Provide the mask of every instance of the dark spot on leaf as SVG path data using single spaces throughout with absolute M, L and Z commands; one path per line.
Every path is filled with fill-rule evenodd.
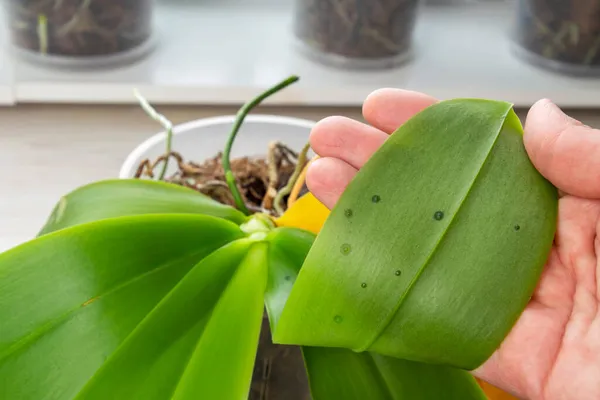
M 401 271 L 400 270 L 396 270 L 395 273 L 396 276 L 400 276 L 401 275 Z
M 291 280 L 291 276 L 287 275 L 289 276 L 285 276 L 285 280 L 287 281 Z
M 366 288 L 367 287 L 367 283 L 363 282 L 361 285 L 362 288 Z
M 375 203 L 379 203 L 381 201 L 381 197 L 378 195 L 373 195 L 371 199 L 372 202 Z
M 347 255 L 351 252 L 351 248 L 350 244 L 344 243 L 346 244 L 342 244 L 340 250 L 343 255 Z
M 343 317 L 340 315 L 336 315 L 335 317 L 334 315 L 333 321 L 337 323 L 341 323 L 343 321 Z
M 441 211 L 436 211 L 434 214 L 434 219 L 438 221 L 442 220 L 444 217 L 444 213 Z
M 521 229 L 520 225 L 516 224 L 518 225 L 514 225 L 514 229 L 515 231 L 519 231 Z
M 349 218 L 353 216 L 353 212 L 352 209 L 347 209 L 344 211 L 344 215 L 348 218 Z

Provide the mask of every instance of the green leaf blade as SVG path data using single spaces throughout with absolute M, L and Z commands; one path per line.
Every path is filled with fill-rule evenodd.
M 480 365 L 497 347 L 521 312 L 537 281 L 554 235 L 557 204 L 556 190 L 531 166 L 522 143 L 522 128 L 509 103 L 461 99 L 437 103 L 415 116 L 395 132 L 361 170 L 342 195 L 311 250 L 288 300 L 275 334 L 278 343 L 339 347 L 372 351 L 410 360 L 444 364 L 470 369 Z M 528 230 L 513 230 L 517 224 Z
M 189 400 L 198 398 L 217 399 L 242 399 L 247 397 L 255 360 L 264 307 L 264 294 L 267 283 L 267 243 L 257 243 L 252 246 L 225 290 L 214 311 L 182 377 L 173 396 L 173 400 Z
M 287 299 L 307 254 L 315 239 L 315 235 L 309 232 L 293 228 L 277 228 L 271 232 L 266 240 L 269 244 L 268 271 L 268 282 L 265 293 L 265 304 L 269 319 L 271 331 L 274 331 Z
M 489 178 L 477 180 L 444 238 L 429 261 L 419 280 L 415 283 L 386 329 L 372 346 L 372 350 L 385 353 L 392 345 L 395 353 L 407 358 L 460 366 L 467 369 L 474 369 L 487 359 L 507 335 L 532 295 L 552 245 L 557 217 L 556 189 L 541 179 L 525 155 L 514 150 L 519 148 L 524 152 L 520 127 L 509 120 L 479 175 Z M 485 266 L 494 266 L 493 272 Z M 416 327 L 412 321 L 419 321 Z
M 266 269 L 266 243 L 256 243 L 243 239 L 224 246 L 197 264 L 145 319 L 138 326 L 81 392 L 76 399 L 154 399 L 239 398 L 247 393 L 252 372 L 263 308 L 263 295 L 267 280 Z
M 327 400 L 337 398 L 348 400 L 360 399 L 379 400 L 395 400 L 380 372 L 374 362 L 372 357 L 368 352 L 356 353 L 350 350 L 338 348 L 302 347 L 310 384 L 313 400 Z
M 467 372 L 451 368 L 414 362 L 383 356 L 368 352 L 356 353 L 346 349 L 332 348 L 302 347 L 314 400 L 327 400 L 331 399 L 360 400 L 364 399 L 375 400 L 428 400 L 435 399 L 458 400 L 485 400 L 486 396 L 474 378 Z
M 193 190 L 179 185 L 164 182 L 136 179 L 111 179 L 97 182 L 80 187 L 62 197 L 56 205 L 38 236 L 71 226 L 103 219 L 140 214 L 187 213 L 208 215 L 226 219 L 238 224 L 245 222 L 245 216 L 238 210 L 215 201 L 209 197 Z
M 225 244 L 244 235 L 233 223 L 206 216 L 154 216 L 120 218 L 73 227 L 38 238 L 0 255 L 0 314 L 3 320 L 0 338 L 0 398 L 18 398 L 22 400 L 60 399 L 72 397 L 141 320 L 199 259 Z
M 366 352 L 358 353 L 346 349 L 317 347 L 302 347 L 312 400 L 329 400 L 333 399 L 356 400 L 402 400 L 406 399 L 425 400 L 442 398 L 450 400 L 484 400 L 485 396 L 476 381 L 470 374 L 454 369 L 405 361 Z M 269 245 L 269 283 L 266 290 L 265 299 L 272 331 L 274 330 L 297 275 L 316 236 L 311 233 L 292 228 L 280 228 L 273 231 L 267 238 Z

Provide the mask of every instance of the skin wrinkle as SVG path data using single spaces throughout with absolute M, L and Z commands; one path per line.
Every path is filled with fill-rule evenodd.
M 568 258 L 570 269 L 574 271 L 577 282 L 577 290 L 575 294 L 575 307 L 588 308 L 594 312 L 586 314 L 592 319 L 598 306 L 596 292 L 596 276 L 594 267 L 597 263 L 595 247 L 595 243 L 597 239 L 597 222 L 600 216 L 600 204 L 595 201 L 591 201 L 583 199 L 574 199 L 570 197 L 560 201 L 563 203 L 572 199 L 578 203 L 571 208 L 577 206 L 580 210 L 577 215 L 573 216 L 573 221 L 566 220 L 573 224 L 577 225 L 571 230 L 580 230 L 581 236 L 577 240 L 573 240 L 567 245 L 568 253 L 564 258 Z M 586 220 L 583 215 L 593 217 Z
M 556 367 L 558 359 L 565 343 L 564 339 L 568 328 L 569 323 L 571 320 L 571 316 L 575 307 L 574 306 L 575 298 L 575 293 L 573 293 L 573 298 L 571 302 L 571 309 L 565 321 L 561 330 L 561 335 L 559 341 L 559 346 L 554 354 L 553 359 L 554 361 L 548 364 L 549 368 L 542 379 L 539 391 L 536 396 L 531 398 L 542 400 L 550 399 L 546 394 L 549 390 L 549 382 L 552 376 L 554 368 Z M 561 262 L 564 267 L 565 264 Z
M 552 393 L 554 389 L 550 384 L 555 374 L 555 370 L 562 367 L 560 359 L 565 347 L 579 344 L 580 338 L 586 336 L 596 313 L 590 313 L 585 311 L 591 305 L 593 310 L 597 312 L 597 303 L 593 301 L 589 304 L 581 302 L 590 292 L 585 282 L 590 282 L 585 272 L 591 268 L 585 268 L 584 264 L 595 263 L 595 254 L 594 243 L 597 239 L 596 228 L 598 217 L 600 213 L 600 208 L 597 202 L 576 198 L 572 196 L 568 196 L 560 200 L 559 213 L 564 216 L 560 221 L 556 236 L 558 259 L 558 265 L 567 271 L 574 283 L 574 287 L 569 315 L 565 322 L 559 342 L 560 344 L 555 354 L 554 361 L 550 363 L 550 367 L 542 381 L 541 390 L 534 398 L 542 400 L 555 400 L 547 393 Z M 588 216 L 592 213 L 593 219 L 580 219 L 581 215 Z M 571 239 L 562 240 L 567 233 Z

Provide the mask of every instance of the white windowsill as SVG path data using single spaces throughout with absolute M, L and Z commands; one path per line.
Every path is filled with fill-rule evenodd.
M 268 100 L 269 104 L 359 106 L 370 91 L 382 87 L 398 87 L 422 91 L 442 99 L 457 97 L 482 97 L 506 100 L 525 107 L 543 97 L 549 97 L 563 107 L 600 107 L 600 79 L 580 79 L 557 75 L 535 68 L 516 58 L 510 50 L 508 35 L 512 21 L 512 8 L 511 4 L 491 2 L 462 7 L 425 8 L 419 19 L 416 32 L 415 57 L 409 64 L 391 71 L 362 72 L 346 71 L 320 65 L 298 54 L 292 44 L 290 2 L 263 1 L 256 3 L 207 1 L 177 2 L 173 1 L 158 6 L 158 46 L 148 58 L 134 65 L 103 71 L 62 71 L 13 59 L 8 51 L 0 56 L 0 104 L 36 102 L 57 103 L 136 103 L 131 90 L 136 86 L 151 101 L 157 104 L 240 104 L 263 89 L 291 74 L 300 75 L 301 81 Z M 11 63 L 17 72 L 11 77 Z

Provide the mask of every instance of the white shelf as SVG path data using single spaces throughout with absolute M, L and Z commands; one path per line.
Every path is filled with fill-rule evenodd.
M 508 36 L 514 7 L 509 3 L 486 2 L 460 7 L 426 7 L 422 12 L 417 25 L 415 55 L 411 63 L 390 71 L 366 72 L 346 71 L 320 65 L 299 55 L 292 44 L 290 1 L 235 1 L 171 2 L 158 6 L 158 45 L 150 56 L 135 65 L 104 71 L 63 71 L 15 60 L 17 69 L 12 86 L 16 102 L 81 103 L 136 103 L 131 90 L 136 87 L 155 104 L 238 104 L 290 74 L 300 75 L 301 81 L 268 100 L 270 104 L 293 105 L 320 105 L 359 106 L 370 91 L 382 87 L 398 87 L 422 91 L 443 99 L 457 97 L 481 97 L 507 100 L 525 108 L 542 97 L 548 97 L 563 107 L 600 107 L 600 79 L 579 79 L 558 75 L 535 68 L 516 58 L 510 50 Z M 3 81 L 0 77 L 0 102 L 2 98 Z

